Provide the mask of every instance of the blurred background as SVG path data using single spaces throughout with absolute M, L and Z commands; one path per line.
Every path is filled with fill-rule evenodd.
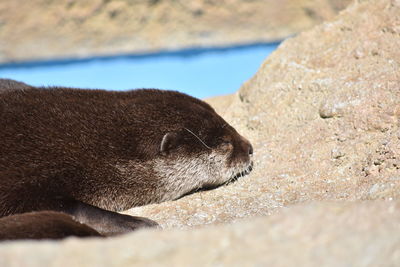
M 39 86 L 58 85 L 63 86 L 123 90 L 137 88 L 154 88 L 178 90 L 201 98 L 232 93 L 239 89 L 242 84 L 254 74 L 265 59 L 279 44 L 282 40 L 324 21 L 332 18 L 349 4 L 352 0 L 89 0 L 0 0 L 0 78 L 10 78 Z

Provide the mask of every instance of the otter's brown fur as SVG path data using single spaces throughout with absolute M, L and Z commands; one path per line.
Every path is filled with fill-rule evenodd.
M 87 224 L 102 234 L 112 234 L 124 232 L 143 226 L 155 226 L 154 222 L 144 218 L 125 216 L 111 211 L 125 210 L 135 206 L 175 199 L 189 192 L 203 187 L 219 185 L 227 182 L 237 174 L 250 169 L 252 148 L 249 142 L 241 136 L 206 103 L 182 93 L 152 89 L 143 89 L 124 92 L 62 88 L 58 87 L 44 88 L 27 87 L 16 84 L 0 94 L 0 175 L 0 216 L 43 210 L 61 211 L 70 214 L 77 220 Z M 107 221 L 103 225 L 97 221 Z
M 69 215 L 64 213 L 51 211 L 43 211 L 39 212 L 33 212 L 18 214 L 0 218 L 0 240 L 34 239 L 59 239 L 71 236 L 82 237 L 99 237 L 103 236 L 93 229 L 84 224 L 82 224 L 76 221 Z

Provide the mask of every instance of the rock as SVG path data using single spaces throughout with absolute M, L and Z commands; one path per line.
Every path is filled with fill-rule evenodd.
M 242 221 L 229 225 L 220 225 L 189 231 L 172 230 L 168 231 L 142 231 L 117 238 L 81 240 L 71 238 L 61 242 L 10 242 L 0 244 L 0 266 L 28 266 L 32 267 L 53 266 L 63 267 L 76 266 L 118 267 L 127 266 L 362 266 L 396 266 L 400 259 L 399 253 L 400 225 L 400 202 L 388 202 L 376 201 L 360 203 L 316 203 L 292 207 L 272 216 Z
M 234 96 L 235 95 L 231 94 L 229 95 L 217 96 L 206 99 L 205 101 L 209 104 L 215 109 L 218 114 L 223 114 L 232 103 Z
M 400 148 L 399 127 L 400 105 L 400 60 L 400 34 L 391 34 L 400 22 L 400 3 L 386 0 L 372 1 L 356 2 L 335 20 L 325 23 L 286 41 L 266 60 L 256 75 L 241 88 L 239 92 L 221 102 L 210 100 L 229 122 L 253 143 L 255 155 L 254 171 L 233 185 L 215 190 L 192 195 L 178 201 L 132 209 L 130 213 L 149 217 L 159 222 L 166 228 L 184 228 L 207 224 L 229 222 L 239 218 L 272 214 L 279 211 L 282 207 L 304 201 L 396 199 L 400 198 L 400 181 L 391 178 L 400 175 Z M 322 118 L 320 114 L 323 105 L 336 108 L 331 118 Z M 364 46 L 365 55 L 362 60 L 348 55 Z M 201 220 L 192 219 L 198 213 L 213 214 Z M 378 56 L 370 51 L 379 46 Z M 374 184 L 379 184 L 379 190 L 370 190 Z
M 133 264 L 140 265 L 228 265 L 325 266 L 394 266 L 399 262 L 400 154 L 399 118 L 400 114 L 400 27 L 400 2 L 392 0 L 358 0 L 336 18 L 286 41 L 265 61 L 256 75 L 235 94 L 222 102 L 210 100 L 229 122 L 253 142 L 255 150 L 255 171 L 235 183 L 215 190 L 194 194 L 175 201 L 135 208 L 127 213 L 149 217 L 159 222 L 164 227 L 164 231 L 142 231 L 122 237 L 105 240 L 82 240 L 72 239 L 61 242 L 21 242 L 0 244 L 0 265 L 69 266 L 74 265 L 121 266 Z M 321 117 L 321 107 L 326 107 L 325 113 L 330 115 Z
M 141 53 L 197 47 L 227 46 L 279 40 L 331 18 L 347 5 L 352 0 L 294 0 L 288 1 L 274 0 L 270 1 L 258 0 L 247 1 L 235 0 L 214 1 L 200 0 L 146 0 L 142 1 L 98 0 L 87 1 L 67 0 L 50 1 L 40 0 L 30 0 L 28 4 L 25 0 L 0 1 L 0 62 L 19 61 L 57 58 L 82 57 L 128 53 Z

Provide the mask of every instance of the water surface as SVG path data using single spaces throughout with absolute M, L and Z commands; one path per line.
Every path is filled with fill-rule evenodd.
M 136 88 L 156 88 L 177 90 L 201 98 L 232 93 L 239 89 L 242 83 L 251 78 L 268 55 L 277 48 L 277 43 L 271 44 L 257 44 L 228 48 L 194 49 L 170 52 L 164 52 L 152 54 L 134 55 L 124 55 L 108 57 L 100 57 L 76 60 L 72 59 L 0 65 L 0 77 L 15 79 L 36 86 L 46 86 L 55 85 L 73 87 L 106 89 L 113 90 L 124 90 Z

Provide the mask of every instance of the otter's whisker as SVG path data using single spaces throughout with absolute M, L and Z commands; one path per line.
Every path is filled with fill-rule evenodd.
M 206 143 L 199 138 L 201 137 L 199 137 L 194 133 L 190 130 L 188 128 L 184 127 L 185 131 L 186 130 L 194 136 L 207 148 L 211 150 L 211 146 L 210 148 L 207 144 L 204 144 Z

